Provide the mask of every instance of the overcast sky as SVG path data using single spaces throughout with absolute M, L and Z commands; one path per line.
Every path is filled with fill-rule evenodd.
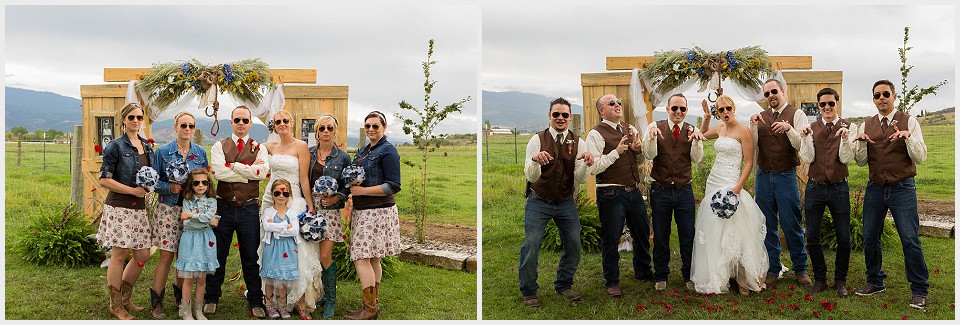
M 476 6 L 408 6 L 374 5 L 346 6 L 290 5 L 286 6 L 5 6 L 5 86 L 52 92 L 79 99 L 79 85 L 103 83 L 103 67 L 149 67 L 154 63 L 195 58 L 209 65 L 259 57 L 273 68 L 296 68 L 317 69 L 317 85 L 349 85 L 350 134 L 355 137 L 368 111 L 399 112 L 398 103 L 403 100 L 423 108 L 423 72 L 420 64 L 425 60 L 429 38 L 436 40 L 431 79 L 438 81 L 431 96 L 443 106 L 470 95 L 462 113 L 450 116 L 435 129 L 441 133 L 475 133 L 478 125 L 478 68 L 480 61 L 480 8 Z M 409 141 L 395 122 L 388 130 L 388 135 Z
M 915 66 L 908 79 L 910 85 L 931 86 L 943 80 L 950 81 L 936 96 L 927 96 L 915 109 L 939 109 L 955 106 L 955 28 L 955 6 L 837 6 L 820 4 L 815 6 L 650 6 L 609 4 L 584 6 L 484 6 L 483 11 L 483 43 L 482 88 L 486 90 L 531 92 L 551 97 L 563 96 L 583 104 L 580 73 L 605 72 L 605 57 L 610 56 L 651 56 L 657 51 L 677 50 L 698 46 L 710 52 L 724 51 L 758 44 L 771 55 L 809 55 L 813 57 L 813 70 L 843 70 L 843 113 L 846 118 L 877 114 L 870 97 L 873 81 L 889 78 L 900 90 L 900 61 L 897 49 L 902 46 L 904 26 L 910 26 L 908 63 Z M 754 103 L 750 110 L 737 110 L 743 114 L 760 111 Z M 697 104 L 692 115 L 703 115 Z M 699 101 L 702 96 L 690 98 Z

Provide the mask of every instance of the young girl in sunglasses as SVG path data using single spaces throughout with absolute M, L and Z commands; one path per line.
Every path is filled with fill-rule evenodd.
M 180 240 L 178 252 L 178 258 L 174 266 L 178 270 L 177 277 L 183 278 L 182 297 L 176 297 L 181 300 L 179 314 L 183 320 L 206 320 L 202 309 L 206 283 L 205 279 L 208 272 L 215 272 L 219 265 L 217 258 L 216 238 L 211 227 L 217 226 L 220 217 L 216 214 L 217 202 L 210 193 L 215 193 L 209 172 L 202 168 L 197 168 L 190 171 L 184 190 L 184 197 L 181 218 L 184 227 Z M 190 298 L 191 286 L 196 280 L 195 298 L 191 302 Z
M 263 231 L 260 276 L 263 280 L 265 300 L 268 318 L 291 318 L 287 306 L 287 294 L 288 288 L 294 285 L 300 276 L 298 267 L 299 222 L 297 216 L 288 206 L 293 189 L 290 182 L 281 177 L 273 181 L 269 193 L 273 198 L 273 205 L 265 209 L 261 219 L 261 225 Z

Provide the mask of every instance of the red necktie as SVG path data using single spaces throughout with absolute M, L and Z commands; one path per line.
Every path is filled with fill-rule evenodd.
M 243 143 L 242 139 L 238 139 L 237 146 L 238 152 L 242 152 L 244 146 Z
M 680 132 L 679 129 L 678 125 L 674 125 L 673 130 L 673 135 L 675 140 L 678 140 Z

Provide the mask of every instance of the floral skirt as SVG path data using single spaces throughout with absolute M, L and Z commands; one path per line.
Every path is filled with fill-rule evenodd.
M 397 255 L 401 252 L 399 215 L 396 205 L 385 208 L 358 210 L 352 211 L 349 252 L 351 261 L 370 258 L 379 258 Z
M 313 197 L 315 204 L 315 211 L 326 219 L 327 223 L 327 229 L 321 240 L 331 240 L 335 242 L 344 242 L 345 240 L 341 215 L 339 210 L 332 210 L 322 209 L 320 202 L 321 197 L 315 194 Z
M 174 205 L 174 206 L 159 203 L 155 211 L 152 220 L 152 244 L 162 250 L 177 253 L 181 235 L 183 231 L 183 225 L 180 218 L 182 207 Z
M 103 246 L 124 248 L 137 250 L 150 248 L 152 243 L 151 236 L 151 229 L 145 209 L 131 209 L 104 205 L 103 212 L 96 237 L 99 244 Z

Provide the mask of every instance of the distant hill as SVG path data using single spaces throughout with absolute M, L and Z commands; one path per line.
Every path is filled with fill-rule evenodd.
M 945 108 L 938 111 L 930 112 L 925 112 L 926 116 L 917 116 L 917 121 L 923 126 L 951 125 L 955 125 L 955 107 L 948 107 L 950 108 Z M 862 117 L 847 118 L 850 122 L 857 123 L 859 126 L 867 117 L 873 117 L 873 115 Z
M 72 132 L 74 126 L 82 123 L 82 115 L 81 100 L 49 92 L 28 90 L 10 87 L 5 87 L 5 130 L 8 131 L 16 126 L 24 126 L 31 132 L 38 129 L 48 130 L 52 128 L 66 132 Z

